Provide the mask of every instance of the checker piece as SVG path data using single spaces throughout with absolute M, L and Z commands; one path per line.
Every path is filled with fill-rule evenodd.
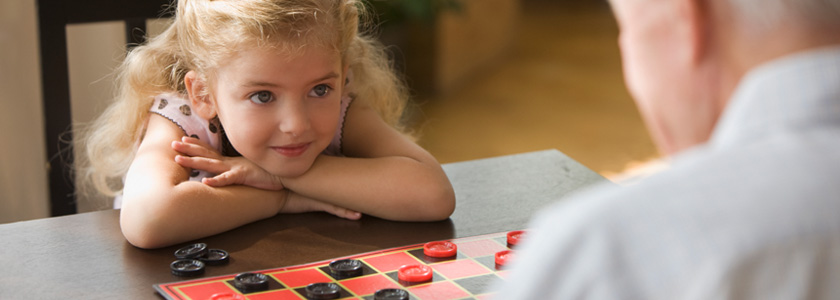
M 234 286 L 239 289 L 247 292 L 262 291 L 268 289 L 268 278 L 266 275 L 259 273 L 255 273 L 247 272 L 236 275 L 234 279 Z
M 313 283 L 306 286 L 305 289 L 308 298 L 313 299 L 336 299 L 340 297 L 341 288 L 337 284 L 330 282 L 322 282 L 320 283 Z
M 195 259 L 207 255 L 208 251 L 207 244 L 203 243 L 195 243 L 190 245 L 189 245 L 179 249 L 174 252 L 175 257 L 179 259 Z
M 504 251 L 500 251 L 495 254 L 495 261 L 497 268 L 501 266 L 503 266 L 510 262 L 514 257 L 514 253 L 513 250 L 502 250 Z
M 375 292 L 374 296 L 374 300 L 408 300 L 409 296 L 408 292 L 402 289 L 387 288 L 389 289 L 381 289 Z
M 421 264 L 412 264 L 410 265 L 405 265 L 399 268 L 398 273 L 398 279 L 402 281 L 413 283 L 424 282 L 432 280 L 433 274 L 432 270 L 429 266 Z
M 209 299 L 210 300 L 246 300 L 245 296 L 235 293 L 217 293 L 212 295 Z
M 220 265 L 228 263 L 229 259 L 229 255 L 227 251 L 219 249 L 209 249 L 206 255 L 198 258 L 207 265 Z
M 175 261 L 170 264 L 171 274 L 178 276 L 195 276 L 203 274 L 205 270 L 205 264 L 199 260 L 193 259 L 180 259 Z
M 362 275 L 363 271 L 362 267 L 362 263 L 360 260 L 350 259 L 342 259 L 340 260 L 336 260 L 329 263 L 329 269 L 333 276 L 343 279 L 357 276 Z
M 423 251 L 426 256 L 437 258 L 442 258 L 451 257 L 457 255 L 457 246 L 453 243 L 446 241 L 438 241 L 434 242 L 429 242 L 424 244 Z
M 516 231 L 511 231 L 507 233 L 507 246 L 512 249 L 515 245 L 519 244 L 521 240 L 525 237 L 526 233 L 522 230 L 514 230 Z

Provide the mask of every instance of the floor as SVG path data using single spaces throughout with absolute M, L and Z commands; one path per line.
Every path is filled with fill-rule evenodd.
M 422 113 L 416 118 L 420 144 L 444 163 L 556 148 L 593 170 L 611 179 L 619 178 L 637 166 L 659 156 L 624 85 L 617 41 L 618 29 L 606 1 L 523 0 L 519 40 L 504 58 L 463 84 L 460 90 L 420 100 Z

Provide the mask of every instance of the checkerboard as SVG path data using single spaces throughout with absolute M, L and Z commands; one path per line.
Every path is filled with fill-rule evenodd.
M 409 299 L 420 300 L 449 299 L 489 299 L 494 283 L 505 277 L 506 271 L 496 264 L 495 254 L 508 249 L 506 232 L 493 234 L 448 240 L 457 246 L 457 256 L 445 258 L 427 257 L 423 251 L 424 244 L 413 245 L 371 252 L 301 265 L 256 271 L 268 276 L 268 289 L 255 292 L 239 290 L 233 283 L 236 274 L 153 285 L 157 292 L 168 299 L 307 299 L 305 289 L 308 284 L 322 282 L 334 282 L 341 288 L 339 299 L 356 299 L 373 300 L 375 292 L 380 289 L 395 288 L 408 291 Z M 423 264 L 429 266 L 433 272 L 432 280 L 420 283 L 409 283 L 398 279 L 398 270 L 402 265 Z M 351 278 L 337 278 L 330 272 L 329 263 L 340 259 L 355 259 L 362 262 L 362 274 Z

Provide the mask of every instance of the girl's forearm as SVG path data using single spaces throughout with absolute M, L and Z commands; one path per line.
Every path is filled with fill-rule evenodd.
M 220 233 L 262 219 L 276 215 L 281 208 L 287 192 L 262 190 L 245 186 L 211 187 L 201 183 L 186 181 L 173 186 L 169 189 L 147 189 L 143 192 L 130 194 L 128 190 L 124 198 L 120 221 L 123 234 L 130 243 L 141 248 L 158 248 Z
M 359 158 L 337 157 L 321 155 L 307 173 L 295 178 L 284 178 L 283 182 L 285 187 L 301 195 L 385 219 L 405 221 L 434 221 L 448 218 L 454 210 L 455 204 L 454 192 L 444 172 L 436 162 L 423 162 L 412 158 L 396 156 L 373 158 Z

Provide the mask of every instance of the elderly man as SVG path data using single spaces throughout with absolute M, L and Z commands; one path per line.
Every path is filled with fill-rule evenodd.
M 542 212 L 533 222 L 530 234 L 517 256 L 510 274 L 496 297 L 502 299 L 840 299 L 840 0 L 611 0 L 621 31 L 620 41 L 626 82 L 660 151 L 673 155 L 670 169 L 629 187 L 602 187 L 579 194 Z

